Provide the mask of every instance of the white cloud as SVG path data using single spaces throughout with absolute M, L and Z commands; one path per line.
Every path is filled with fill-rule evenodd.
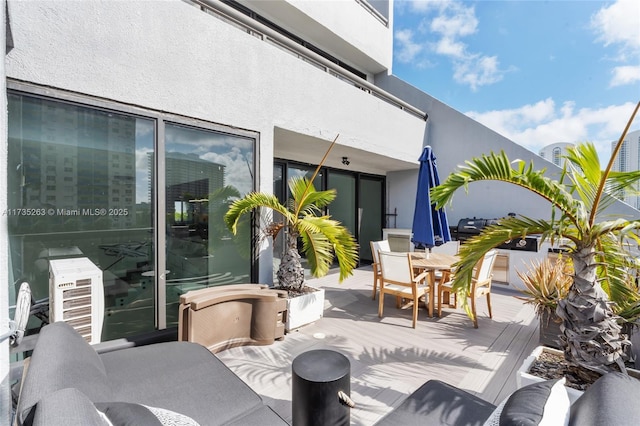
M 416 57 L 422 50 L 422 46 L 420 44 L 413 42 L 413 31 L 409 30 L 400 30 L 395 33 L 395 39 L 398 44 L 396 51 L 397 59 L 401 62 L 406 63 L 413 62 Z
M 640 48 L 640 27 L 638 24 L 638 19 L 640 15 L 640 3 L 636 0 L 619 0 L 614 3 L 601 9 L 592 17 L 591 24 L 595 31 L 599 34 L 599 38 L 605 45 L 618 44 L 623 48 L 636 49 Z
M 606 46 L 616 46 L 618 55 L 613 59 L 620 63 L 634 62 L 634 66 L 616 66 L 612 71 L 613 76 L 610 82 L 610 87 L 632 84 L 640 80 L 640 67 L 635 65 L 640 54 L 640 27 L 638 19 L 640 15 L 640 3 L 636 0 L 619 0 L 614 3 L 603 8 L 593 15 L 591 21 L 591 26 L 597 35 L 597 40 L 601 42 Z
M 444 37 L 434 44 L 434 49 L 436 53 L 457 58 L 464 60 L 466 53 L 465 54 L 466 45 L 451 38 L 447 37 Z
M 615 67 L 612 71 L 613 77 L 610 83 L 610 87 L 632 84 L 640 81 L 640 66 L 630 66 L 623 66 Z
M 408 2 L 414 12 L 420 12 L 425 13 L 434 10 L 441 10 L 449 6 L 447 5 L 453 1 L 451 0 L 413 0 Z M 399 1 L 402 3 L 402 0 L 396 0 Z
M 502 79 L 503 75 L 499 68 L 497 57 L 479 56 L 468 56 L 461 61 L 454 63 L 454 80 L 460 83 L 469 85 L 472 90 L 476 91 L 478 87 L 494 83 Z
M 475 15 L 475 9 L 472 7 L 465 7 L 457 3 L 450 2 L 450 7 L 444 10 L 442 14 L 436 17 L 431 21 L 430 26 L 431 31 L 441 34 L 444 37 L 462 37 L 474 34 L 477 31 L 478 21 Z
M 479 23 L 473 6 L 468 6 L 457 0 L 435 1 L 416 0 L 410 3 L 412 12 L 424 14 L 426 16 L 417 28 L 418 34 L 406 29 L 396 31 L 395 38 L 398 44 L 396 51 L 397 59 L 403 63 L 414 62 L 419 66 L 426 60 L 420 58 L 427 55 L 428 49 L 432 52 L 450 59 L 452 63 L 454 81 L 468 86 L 475 92 L 479 87 L 495 83 L 502 79 L 506 70 L 501 69 L 498 57 L 471 51 L 462 39 L 477 33 Z M 421 36 L 427 41 L 422 44 L 414 40 Z
M 545 146 L 557 142 L 568 142 L 575 143 L 587 141 L 595 143 L 602 163 L 610 157 L 610 143 L 619 138 L 635 106 L 632 102 L 600 108 L 584 108 L 576 109 L 574 102 L 566 102 L 558 107 L 551 97 L 533 104 L 525 105 L 520 108 L 490 111 L 482 113 L 471 111 L 465 114 L 491 129 L 536 153 Z M 640 128 L 640 118 L 636 118 L 631 130 Z

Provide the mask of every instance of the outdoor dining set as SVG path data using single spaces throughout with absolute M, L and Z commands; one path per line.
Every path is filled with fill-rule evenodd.
M 456 263 L 459 259 L 458 253 L 459 241 L 451 241 L 423 252 L 397 252 L 391 251 L 388 240 L 370 241 L 374 262 L 372 266 L 374 271 L 372 300 L 379 296 L 378 316 L 382 318 L 384 309 L 384 298 L 386 294 L 396 296 L 396 307 L 401 308 L 405 300 L 411 302 L 413 311 L 412 326 L 416 328 L 420 301 L 423 300 L 431 318 L 437 307 L 437 316 L 441 317 L 443 304 L 452 307 L 457 307 L 457 296 L 451 285 Z M 476 299 L 486 296 L 489 317 L 492 317 L 490 296 L 491 292 L 492 272 L 497 250 L 491 250 L 479 261 L 474 270 L 471 290 L 468 294 L 474 327 L 478 328 L 476 309 Z
M 410 301 L 413 309 L 412 326 L 416 328 L 419 304 L 423 299 L 428 311 L 429 318 L 433 316 L 437 299 L 437 316 L 442 316 L 442 304 L 457 307 L 457 293 L 453 287 L 453 279 L 456 265 L 459 260 L 460 241 L 452 241 L 446 213 L 444 208 L 437 209 L 430 199 L 430 190 L 440 184 L 434 152 L 430 146 L 425 146 L 421 155 L 411 240 L 417 250 L 412 252 L 400 252 L 392 251 L 388 240 L 370 241 L 374 272 L 372 297 L 374 301 L 379 292 L 379 302 L 378 315 L 382 318 L 384 309 L 384 295 L 388 294 L 396 297 L 396 308 L 402 308 L 405 300 Z M 470 291 L 466 295 L 470 300 L 470 306 L 474 328 L 478 328 L 476 309 L 476 299 L 486 295 L 489 317 L 492 317 L 490 298 L 493 266 L 498 252 L 494 249 L 487 252 L 476 264 L 472 274 Z

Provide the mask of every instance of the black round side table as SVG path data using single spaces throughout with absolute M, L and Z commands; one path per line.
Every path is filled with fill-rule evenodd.
M 297 356 L 292 362 L 292 422 L 294 426 L 310 426 L 343 425 L 348 426 L 350 422 L 350 409 L 344 401 L 344 395 L 350 396 L 350 363 L 346 356 L 336 351 L 322 349 L 308 351 Z

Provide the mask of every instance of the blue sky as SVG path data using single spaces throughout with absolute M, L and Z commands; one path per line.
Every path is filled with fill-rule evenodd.
M 640 0 L 596 1 L 556 0 L 544 1 L 536 0 L 524 1 L 396 0 L 394 11 L 394 74 L 448 105 L 535 152 L 546 145 L 557 142 L 595 142 L 603 163 L 610 154 L 610 142 L 618 139 L 640 96 Z M 636 118 L 631 130 L 640 130 L 640 118 Z

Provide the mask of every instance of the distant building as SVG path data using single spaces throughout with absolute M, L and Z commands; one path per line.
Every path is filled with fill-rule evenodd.
M 563 163 L 563 158 L 566 154 L 568 148 L 575 146 L 574 144 L 565 142 L 560 142 L 545 146 L 539 151 L 539 155 L 544 158 L 550 161 L 557 166 L 562 167 Z
M 624 171 L 624 172 L 640 170 L 640 130 L 629 132 L 626 137 L 621 148 L 616 157 L 613 168 L 616 171 Z M 633 195 L 628 192 L 617 194 L 620 199 L 637 209 L 640 204 L 640 197 Z M 617 141 L 612 141 L 611 146 L 612 152 L 615 147 Z

